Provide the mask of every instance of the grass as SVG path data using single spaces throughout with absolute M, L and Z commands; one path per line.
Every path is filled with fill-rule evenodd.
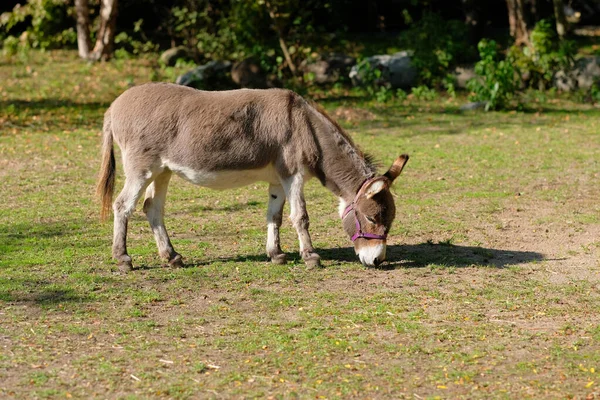
M 12 398 L 270 398 L 581 398 L 597 395 L 600 382 L 599 208 L 600 138 L 597 126 L 600 110 L 559 97 L 531 105 L 526 112 L 459 113 L 463 98 L 441 98 L 432 103 L 410 100 L 380 104 L 343 91 L 312 95 L 333 114 L 360 145 L 387 166 L 399 153 L 408 152 L 412 158 L 394 188 L 399 215 L 389 238 L 390 262 L 382 269 L 364 269 L 356 260 L 338 221 L 336 199 L 315 181 L 308 183 L 307 196 L 313 239 L 323 258 L 324 269 L 306 270 L 296 253 L 296 234 L 286 221 L 281 242 L 292 261 L 283 267 L 268 264 L 264 252 L 267 193 L 264 183 L 220 193 L 192 186 L 176 178 L 170 188 L 166 218 L 176 249 L 187 259 L 187 269 L 162 268 L 147 222 L 138 211 L 130 224 L 129 246 L 137 271 L 121 276 L 110 257 L 111 225 L 98 223 L 99 208 L 93 192 L 99 160 L 100 128 L 104 110 L 128 85 L 168 78 L 148 60 L 84 64 L 71 52 L 32 53 L 29 59 L 0 61 L 0 341 L 0 396 Z

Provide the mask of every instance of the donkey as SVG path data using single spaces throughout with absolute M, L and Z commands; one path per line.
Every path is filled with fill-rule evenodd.
M 408 160 L 408 155 L 401 155 L 384 175 L 378 175 L 370 157 L 362 153 L 340 126 L 323 111 L 293 92 L 281 89 L 253 90 L 247 89 L 209 92 L 167 83 L 150 83 L 128 89 L 113 102 L 105 114 L 103 129 L 102 162 L 97 189 L 102 205 L 102 220 L 109 213 L 114 192 L 116 168 L 113 142 L 117 142 L 121 150 L 125 179 L 124 187 L 113 204 L 114 230 L 112 253 L 121 271 L 127 272 L 134 268 L 126 247 L 127 225 L 139 199 L 145 190 L 144 210 L 155 238 L 160 256 L 172 266 L 183 266 L 182 256 L 174 250 L 165 227 L 163 215 L 168 185 L 173 172 L 194 184 L 215 189 L 235 188 L 261 180 L 269 183 L 266 253 L 274 264 L 284 264 L 287 258 L 280 248 L 279 232 L 285 200 L 290 201 L 290 217 L 299 239 L 300 254 L 307 266 L 320 266 L 320 257 L 314 250 L 308 230 L 309 222 L 303 191 L 305 180 L 316 176 L 340 201 L 340 215 L 344 229 L 353 242 L 357 254 L 364 266 L 376 266 L 385 260 L 387 235 L 395 217 L 395 205 L 389 188 Z

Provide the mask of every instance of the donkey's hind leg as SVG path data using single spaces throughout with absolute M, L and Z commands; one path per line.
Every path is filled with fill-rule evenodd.
M 169 181 L 172 175 L 171 170 L 166 170 L 159 175 L 155 179 L 146 190 L 145 199 L 143 209 L 147 217 L 155 238 L 158 249 L 159 255 L 163 258 L 167 260 L 170 266 L 183 267 L 182 256 L 175 251 L 170 240 L 164 224 L 164 208 Z
M 282 186 L 278 185 L 269 185 L 269 197 L 267 213 L 267 238 L 266 251 L 268 256 L 274 264 L 284 264 L 286 261 L 286 256 L 282 251 L 280 245 L 280 240 L 279 229 L 282 223 L 282 217 L 285 200 L 285 192 Z
M 126 174 L 126 180 L 123 188 L 113 205 L 114 215 L 114 222 L 113 245 L 112 251 L 113 257 L 117 260 L 119 269 L 123 272 L 129 272 L 133 268 L 131 258 L 127 252 L 127 231 L 128 221 L 133 212 L 140 197 L 143 192 L 152 180 L 152 176 L 145 176 L 142 174 L 131 175 Z

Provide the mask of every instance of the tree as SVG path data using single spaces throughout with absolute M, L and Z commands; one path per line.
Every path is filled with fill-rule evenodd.
M 508 11 L 510 34 L 515 40 L 515 45 L 529 45 L 530 42 L 529 37 L 529 28 L 526 10 L 524 6 L 524 0 L 506 0 Z
M 556 23 L 556 29 L 558 34 L 561 39 L 567 35 L 568 31 L 568 23 L 565 14 L 565 6 L 563 0 L 553 0 L 554 12 Z
M 89 9 L 87 0 L 75 0 L 76 18 L 77 41 L 78 47 L 78 52 L 80 57 L 86 59 L 89 57 L 91 48 L 90 27 Z
M 289 13 L 285 14 L 279 11 L 277 5 L 272 4 L 270 1 L 265 1 L 264 3 L 269 15 L 273 22 L 273 28 L 277 33 L 279 41 L 280 47 L 284 55 L 285 59 L 292 74 L 296 76 L 296 67 L 293 61 L 292 61 L 288 46 L 287 46 L 285 38 L 285 29 L 284 27 L 288 21 L 285 20 L 289 18 Z
M 93 50 L 89 51 L 91 46 L 89 9 L 88 0 L 75 0 L 78 48 L 80 57 L 89 60 L 95 61 L 108 59 L 112 56 L 116 29 L 117 4 L 117 0 L 101 0 L 100 13 L 100 25 L 96 35 L 96 41 Z

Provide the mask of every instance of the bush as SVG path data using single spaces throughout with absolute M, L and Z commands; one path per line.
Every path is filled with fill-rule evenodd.
M 451 68 L 462 62 L 472 59 L 474 55 L 468 39 L 468 28 L 463 22 L 454 20 L 445 20 L 440 15 L 432 13 L 425 13 L 422 18 L 409 29 L 401 34 L 400 39 L 401 46 L 414 51 L 412 59 L 414 65 L 419 72 L 421 83 L 430 86 L 439 86 Z
M 500 59 L 500 55 L 498 54 L 496 41 L 483 39 L 478 43 L 478 49 L 481 60 L 475 64 L 475 73 L 479 76 L 467 82 L 467 88 L 473 92 L 470 98 L 473 101 L 479 101 L 487 103 L 484 110 L 504 108 L 512 97 L 515 90 L 518 88 L 515 70 L 510 61 Z
M 553 77 L 558 71 L 567 69 L 573 67 L 576 50 L 575 42 L 564 40 L 560 40 L 552 23 L 547 20 L 542 20 L 537 23 L 530 36 L 531 42 L 531 46 L 514 46 L 509 49 L 508 58 L 516 68 L 524 86 L 540 90 L 544 90 L 552 85 Z
M 9 34 L 13 33 L 17 35 L 22 35 L 24 31 L 16 32 L 18 27 L 24 25 L 26 26 L 23 37 L 32 48 L 48 49 L 74 45 L 76 42 L 76 34 L 73 27 L 74 23 L 70 13 L 71 5 L 69 0 L 30 0 L 23 6 L 17 4 L 12 11 L 3 13 L 0 17 L 0 28 Z
M 412 88 L 411 92 L 414 97 L 419 100 L 431 101 L 435 100 L 438 96 L 438 94 L 435 90 L 423 85 L 420 86 Z
M 115 51 L 115 57 L 119 59 L 125 59 L 130 57 L 130 55 L 138 56 L 145 53 L 158 52 L 159 46 L 148 39 L 142 30 L 143 20 L 141 19 L 135 22 L 134 21 L 133 33 L 136 37 L 133 36 L 124 31 L 118 33 L 115 37 L 115 44 L 118 48 Z M 137 39 L 138 36 L 141 40 Z
M 371 64 L 366 58 L 358 62 L 358 76 L 360 76 L 360 86 L 365 89 L 369 96 L 373 97 L 378 102 L 385 103 L 395 98 L 398 100 L 402 101 L 407 98 L 407 94 L 404 90 L 400 89 L 393 90 L 389 82 L 385 81 L 382 77 L 383 72 L 376 66 Z

